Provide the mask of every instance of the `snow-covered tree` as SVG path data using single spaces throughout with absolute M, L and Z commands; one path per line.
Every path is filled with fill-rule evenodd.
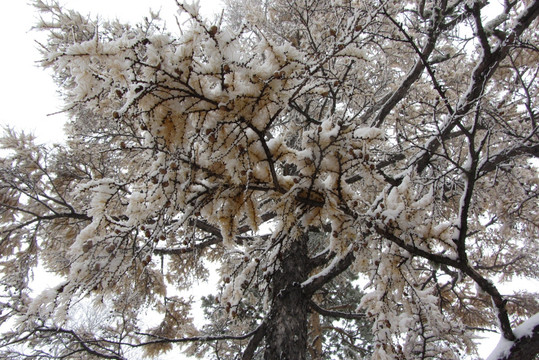
M 156 358 L 167 352 L 227 359 L 320 359 L 324 358 L 423 359 L 460 359 L 474 355 L 476 332 L 498 330 L 506 343 L 502 356 L 532 356 L 538 346 L 539 326 L 529 321 L 525 331 L 514 331 L 516 326 L 539 311 L 536 293 L 501 293 L 498 285 L 518 278 L 538 279 L 538 190 L 536 159 L 539 154 L 538 113 L 539 35 L 538 30 L 539 0 L 507 1 L 495 8 L 482 1 L 394 1 L 314 0 L 230 1 L 223 17 L 211 23 L 199 16 L 197 4 L 179 3 L 178 29 L 167 31 L 155 14 L 136 26 L 88 18 L 55 4 L 34 0 L 43 17 L 37 27 L 48 32 L 48 42 L 42 45 L 42 65 L 52 70 L 70 113 L 65 144 L 51 147 L 36 144 L 32 136 L 8 130 L 1 140 L 3 151 L 0 168 L 1 348 L 3 358 L 131 359 L 143 352 Z M 198 327 L 192 322 L 193 299 L 183 295 L 196 283 L 205 279 L 214 267 L 221 280 L 202 302 L 209 322 Z M 46 269 L 62 279 L 56 287 L 35 295 L 28 289 L 35 271 Z M 83 308 L 91 314 L 86 322 L 76 319 Z

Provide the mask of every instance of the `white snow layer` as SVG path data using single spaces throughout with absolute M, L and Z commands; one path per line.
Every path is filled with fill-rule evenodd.
M 520 325 L 514 329 L 514 334 L 516 337 L 518 339 L 532 335 L 534 327 L 539 326 L 539 313 L 537 313 Z M 486 360 L 495 360 L 506 357 L 510 354 L 510 348 L 514 345 L 514 341 L 510 341 L 506 339 L 502 336 L 496 347 Z

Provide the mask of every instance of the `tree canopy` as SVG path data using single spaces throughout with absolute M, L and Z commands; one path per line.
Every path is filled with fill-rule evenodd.
M 49 147 L 35 143 L 33 136 L 7 129 L 0 142 L 4 150 L 0 165 L 1 328 L 0 350 L 4 358 L 133 359 L 143 354 L 157 358 L 166 353 L 225 359 L 459 359 L 475 356 L 477 332 L 496 331 L 513 347 L 501 355 L 532 359 L 538 347 L 539 326 L 527 326 L 528 332 L 514 332 L 516 326 L 539 311 L 538 294 L 527 292 L 504 293 L 498 286 L 515 278 L 538 279 L 538 134 L 539 1 L 506 1 L 497 8 L 485 1 L 229 0 L 222 16 L 210 22 L 199 15 L 198 4 L 178 3 L 178 27 L 168 30 L 155 13 L 136 25 L 92 19 L 53 2 L 33 1 L 42 18 L 37 27 L 49 35 L 42 47 L 42 66 L 52 70 L 70 116 L 64 144 Z M 202 301 L 207 323 L 196 326 L 191 310 L 197 299 L 182 295 L 214 269 L 221 279 Z M 34 272 L 45 269 L 62 279 L 57 286 L 34 295 L 29 288 Z

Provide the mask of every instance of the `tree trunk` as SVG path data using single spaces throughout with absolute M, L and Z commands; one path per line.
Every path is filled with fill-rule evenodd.
M 539 324 L 533 328 L 532 333 L 528 336 L 522 337 L 516 340 L 510 350 L 509 354 L 506 356 L 501 356 L 496 360 L 534 360 L 539 359 Z
M 303 293 L 300 285 L 308 276 L 307 236 L 296 240 L 283 252 L 280 269 L 273 274 L 272 279 L 273 301 L 267 324 L 264 360 L 306 360 L 307 346 L 308 318 L 309 314 L 308 298 Z

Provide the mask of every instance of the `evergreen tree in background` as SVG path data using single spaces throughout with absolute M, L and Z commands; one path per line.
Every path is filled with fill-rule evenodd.
M 48 41 L 41 45 L 43 67 L 52 70 L 71 118 L 66 127 L 66 143 L 51 147 L 36 144 L 33 136 L 7 129 L 1 141 L 3 151 L 0 166 L 0 332 L 0 355 L 5 359 L 129 359 L 189 355 L 220 359 L 459 359 L 476 357 L 474 341 L 479 331 L 499 331 L 508 350 L 494 358 L 531 359 L 539 349 L 538 294 L 523 292 L 501 293 L 499 285 L 515 278 L 538 279 L 538 248 L 539 62 L 538 1 L 508 1 L 494 9 L 485 1 L 230 0 L 222 17 L 212 22 L 200 17 L 197 4 L 179 3 L 178 27 L 167 30 L 155 13 L 138 25 L 90 19 L 53 2 L 33 1 L 43 18 L 36 27 L 48 33 Z M 181 295 L 209 276 L 217 268 L 219 281 L 201 301 L 207 322 L 196 327 L 191 311 L 198 298 Z M 34 295 L 29 288 L 34 272 L 44 269 L 62 279 L 57 286 Z

